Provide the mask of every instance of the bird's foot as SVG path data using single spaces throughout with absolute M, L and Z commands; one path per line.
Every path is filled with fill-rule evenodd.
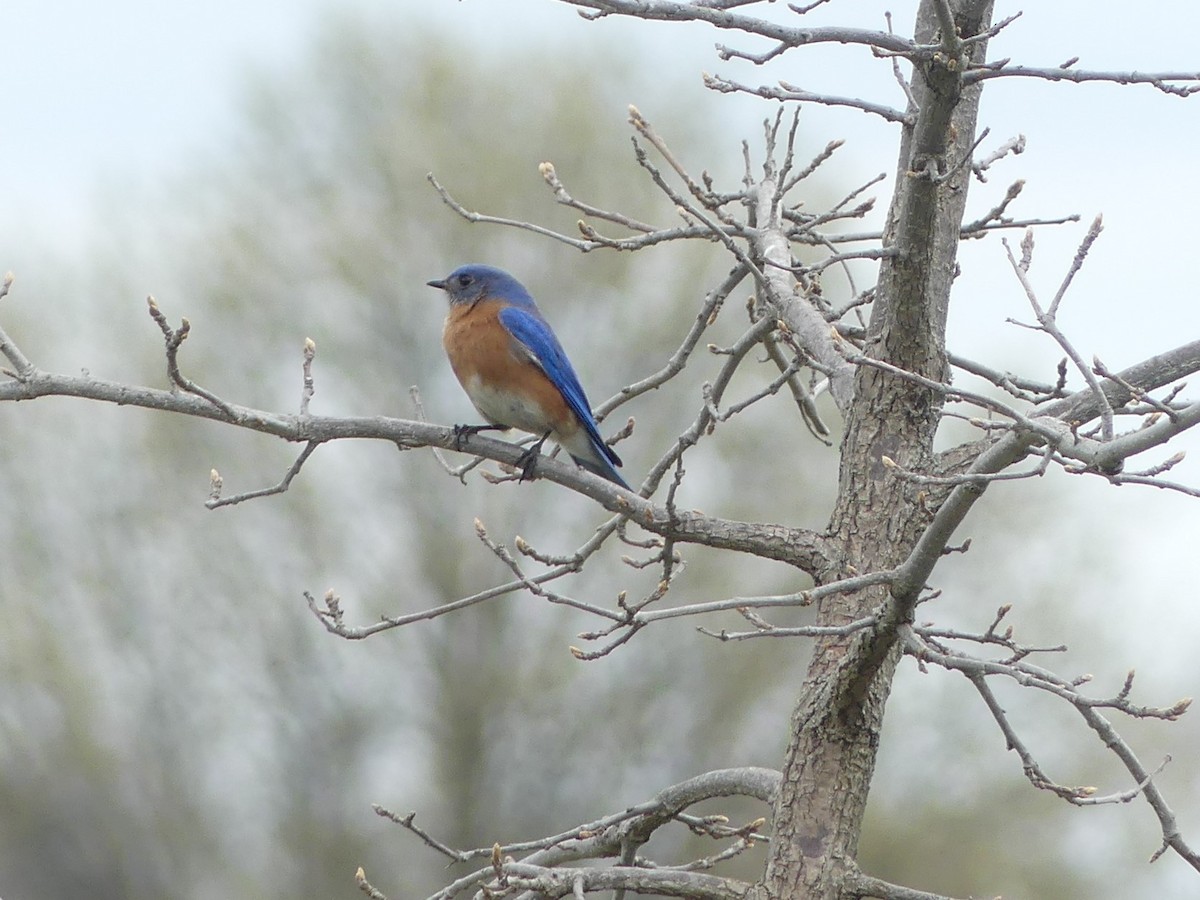
M 518 482 L 534 479 L 538 459 L 541 454 L 541 449 L 549 435 L 549 431 L 524 451 L 523 451 L 514 464 L 522 471 Z
M 454 449 L 461 452 L 464 441 L 470 436 L 485 431 L 501 430 L 506 430 L 505 426 L 488 424 L 480 425 L 469 425 L 457 424 L 453 426 L 454 440 Z

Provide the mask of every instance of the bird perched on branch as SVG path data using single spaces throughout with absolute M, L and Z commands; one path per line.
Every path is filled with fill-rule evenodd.
M 505 271 L 489 266 L 473 264 L 460 267 L 445 278 L 426 283 L 445 292 L 450 304 L 443 331 L 443 343 L 455 375 L 487 425 L 457 427 L 458 434 L 515 428 L 541 436 L 522 456 L 523 478 L 531 476 L 543 443 L 551 436 L 580 466 L 624 488 L 631 489 L 615 468 L 623 463 L 601 437 L 588 400 L 574 370 L 558 340 L 525 287 Z

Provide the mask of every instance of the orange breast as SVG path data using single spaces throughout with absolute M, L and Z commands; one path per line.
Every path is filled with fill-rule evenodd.
M 564 437 L 577 429 L 575 418 L 559 391 L 499 321 L 498 315 L 503 307 L 500 303 L 483 301 L 477 304 L 452 306 L 444 323 L 443 344 L 454 372 L 474 406 L 489 423 L 513 427 L 536 434 L 552 432 Z

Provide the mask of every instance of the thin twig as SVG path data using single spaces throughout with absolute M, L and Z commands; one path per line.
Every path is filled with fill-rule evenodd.
M 309 441 L 280 481 L 271 487 L 250 491 L 225 498 L 219 496 L 224 482 L 216 469 L 212 469 L 210 498 L 204 504 L 209 510 L 238 504 L 250 500 L 283 493 L 289 489 L 291 483 L 311 455 L 323 441 L 313 440 Z
M 183 390 L 203 398 L 212 404 L 230 419 L 236 419 L 236 414 L 231 405 L 183 375 L 178 364 L 178 351 L 190 332 L 190 324 L 188 318 L 182 318 L 179 329 L 172 329 L 152 296 L 148 296 L 147 301 L 149 314 L 163 332 L 165 343 L 168 375 L 172 383 Z
M 1027 232 L 1022 245 L 1022 260 L 1017 261 L 1006 239 L 1002 242 L 1013 270 L 1022 286 L 1038 320 L 1038 327 L 1052 337 L 1070 358 L 1096 397 L 1100 407 L 1103 440 L 1111 442 L 1113 435 L 1113 410 L 1094 373 L 1057 324 L 1056 317 L 1058 307 L 1075 274 L 1079 271 L 1088 251 L 1102 229 L 1102 218 L 1097 216 L 1080 246 L 1048 309 L 1044 311 L 1028 276 L 1033 243 L 1032 232 Z
M 1068 81 L 1076 83 L 1095 82 L 1121 84 L 1147 84 L 1167 94 L 1186 98 L 1200 90 L 1200 71 L 1136 72 L 1089 71 L 1071 68 L 1018 66 L 1009 65 L 1007 60 L 1000 60 L 968 71 L 963 76 L 964 85 L 990 79 L 1008 77 L 1019 77 L 1034 78 L 1052 81 Z M 1193 82 L 1185 84 L 1177 84 L 1173 82 Z

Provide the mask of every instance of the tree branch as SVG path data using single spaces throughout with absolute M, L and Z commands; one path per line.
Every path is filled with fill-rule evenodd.
M 515 862 L 505 862 L 497 889 L 489 889 L 494 897 L 504 896 L 508 887 L 531 891 L 538 897 L 557 898 L 571 895 L 582 896 L 585 891 L 623 890 L 659 896 L 689 898 L 693 900 L 743 900 L 750 888 L 750 884 L 733 879 L 673 869 L 648 869 L 624 867 L 546 868 Z
M 1046 670 L 1019 659 L 1004 661 L 986 660 L 936 647 L 922 638 L 910 626 L 902 626 L 900 632 L 907 651 L 921 662 L 930 661 L 949 670 L 959 671 L 975 685 L 1004 734 L 1009 748 L 1018 752 L 1027 776 L 1035 786 L 1051 791 L 1074 805 L 1095 805 L 1099 803 L 1126 802 L 1140 795 L 1144 797 L 1158 818 L 1163 836 L 1163 846 L 1152 856 L 1152 861 L 1169 848 L 1200 872 L 1200 854 L 1188 845 L 1179 831 L 1175 815 L 1153 779 L 1153 773 L 1146 769 L 1136 754 L 1098 709 L 1111 708 L 1131 716 L 1175 720 L 1189 708 L 1192 699 L 1186 698 L 1167 708 L 1135 707 L 1128 699 L 1132 684 L 1132 672 L 1116 697 L 1101 699 L 1083 697 L 1076 689 L 1083 680 L 1070 682 Z M 1097 799 L 1093 787 L 1063 787 L 1048 779 L 1009 723 L 1004 712 L 984 682 L 988 675 L 999 675 L 1010 678 L 1023 686 L 1037 688 L 1069 702 L 1104 745 L 1116 755 L 1134 780 L 1135 788 Z
M 848 97 L 808 91 L 782 80 L 778 86 L 762 85 L 756 87 L 739 83 L 718 75 L 705 73 L 702 80 L 706 88 L 721 93 L 744 93 L 768 99 L 784 102 L 815 103 L 821 105 L 856 109 L 894 123 L 911 124 L 911 115 L 886 105 L 854 97 Z
M 976 83 L 995 78 L 1016 77 L 1034 78 L 1052 81 L 1068 81 L 1076 83 L 1097 82 L 1127 85 L 1136 84 L 1148 84 L 1167 94 L 1183 97 L 1188 97 L 1200 90 L 1200 84 L 1175 84 L 1171 82 L 1200 82 L 1200 71 L 1131 72 L 1097 71 L 1082 70 L 1066 67 L 1037 67 L 1009 65 L 1009 60 L 999 60 L 968 71 L 963 77 L 966 83 Z
M 944 895 L 927 892 L 893 884 L 857 871 L 847 874 L 842 885 L 840 896 L 841 900 L 954 900 L 954 898 Z
M 376 812 L 416 834 L 426 844 L 454 860 L 491 859 L 492 864 L 465 875 L 435 894 L 430 900 L 449 900 L 466 890 L 481 887 L 492 896 L 506 896 L 513 890 L 539 891 L 552 896 L 568 896 L 581 875 L 589 889 L 648 891 L 670 896 L 726 898 L 743 896 L 750 886 L 732 880 L 710 876 L 693 877 L 688 865 L 666 868 L 637 868 L 630 866 L 582 869 L 560 868 L 563 864 L 595 859 L 614 858 L 645 844 L 660 828 L 678 820 L 714 838 L 763 839 L 755 830 L 761 820 L 741 828 L 728 828 L 714 821 L 684 815 L 684 810 L 698 802 L 725 797 L 749 797 L 767 804 L 773 802 L 781 776 L 776 771 L 752 767 L 713 770 L 666 788 L 650 800 L 560 833 L 530 841 L 464 850 L 453 849 L 414 824 L 415 813 L 401 817 L 377 805 Z M 598 881 L 590 881 L 589 871 L 603 873 Z M 511 854 L 526 853 L 519 861 L 511 859 Z M 692 893 L 671 893 L 687 887 Z
M 710 6 L 666 0 L 561 0 L 569 5 L 594 10 L 597 15 L 621 15 L 650 20 L 677 21 L 702 21 L 721 29 L 733 30 L 770 38 L 789 48 L 819 43 L 835 43 L 860 45 L 903 55 L 916 55 L 919 51 L 914 43 L 893 34 L 871 30 L 836 26 L 807 28 L 792 27 Z

